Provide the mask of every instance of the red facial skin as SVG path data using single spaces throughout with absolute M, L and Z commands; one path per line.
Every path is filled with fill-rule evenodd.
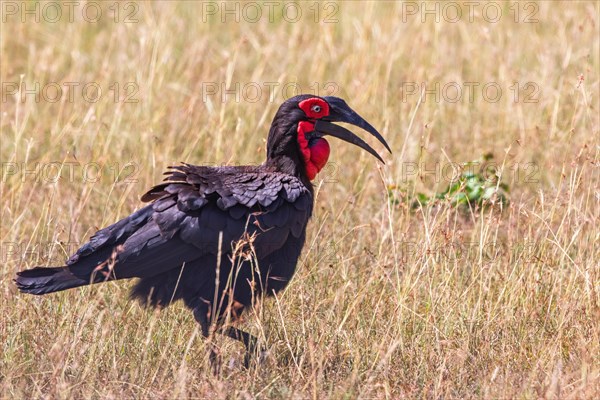
M 328 143 L 325 139 L 321 138 L 312 141 L 310 147 L 305 135 L 314 130 L 314 122 L 310 121 L 301 121 L 298 125 L 297 132 L 298 134 L 297 138 L 303 158 L 306 173 L 309 180 L 313 180 L 321 169 L 326 165 L 330 152 L 330 148 Z M 324 100 L 317 98 L 310 98 L 299 103 L 299 107 L 304 111 L 308 118 L 315 120 L 329 115 L 329 106 Z M 314 110 L 315 106 L 321 107 L 319 111 Z

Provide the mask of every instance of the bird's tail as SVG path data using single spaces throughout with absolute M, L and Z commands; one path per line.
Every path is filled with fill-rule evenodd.
M 60 291 L 89 284 L 89 280 L 86 280 L 74 275 L 67 267 L 37 267 L 35 268 L 18 272 L 16 277 L 15 282 L 19 290 L 24 293 L 39 295 Z

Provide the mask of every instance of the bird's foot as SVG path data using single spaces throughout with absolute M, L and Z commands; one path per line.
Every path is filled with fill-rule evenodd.
M 221 330 L 220 333 L 233 339 L 240 341 L 245 345 L 246 351 L 243 364 L 245 368 L 249 369 L 253 362 L 260 365 L 266 359 L 267 353 L 263 346 L 259 345 L 258 339 L 253 335 L 234 327 L 228 327 Z
M 247 350 L 245 355 L 243 364 L 246 369 L 249 369 L 253 364 L 257 366 L 263 365 L 266 361 L 268 357 L 269 353 L 264 347 L 260 346 L 260 348 L 252 350 L 254 351 Z

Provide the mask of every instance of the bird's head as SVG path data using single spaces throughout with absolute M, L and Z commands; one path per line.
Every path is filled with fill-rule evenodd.
M 333 136 L 364 149 L 382 162 L 383 160 L 374 149 L 359 137 L 347 129 L 332 122 L 341 122 L 351 124 L 361 128 L 373 135 L 391 152 L 389 146 L 377 130 L 347 105 L 345 101 L 334 96 L 320 97 L 306 94 L 296 96 L 285 101 L 280 107 L 276 114 L 272 124 L 267 143 L 267 163 L 276 164 L 278 168 L 290 173 L 303 174 L 310 180 L 314 179 L 317 174 L 326 164 L 330 153 L 330 147 L 324 136 Z

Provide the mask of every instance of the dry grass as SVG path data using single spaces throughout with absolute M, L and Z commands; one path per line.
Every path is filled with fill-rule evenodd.
M 4 398 L 566 398 L 600 397 L 600 240 L 599 5 L 594 2 L 540 2 L 536 23 L 515 23 L 507 2 L 500 22 L 488 23 L 477 10 L 474 22 L 421 22 L 419 13 L 402 21 L 402 3 L 340 2 L 337 23 L 314 23 L 309 3 L 302 3 L 303 20 L 295 24 L 265 16 L 257 23 L 220 23 L 220 13 L 203 23 L 200 2 L 190 2 L 140 3 L 136 23 L 113 23 L 108 3 L 101 3 L 106 17 L 95 24 L 82 20 L 79 8 L 74 22 L 20 21 L 21 14 L 2 23 L 0 80 L 44 87 L 50 82 L 98 82 L 104 95 L 92 104 L 76 88 L 73 101 L 50 102 L 27 94 L 22 102 L 3 85 L 0 159 L 3 163 L 0 297 L 1 393 Z M 246 318 L 245 327 L 263 338 L 271 354 L 262 366 L 248 370 L 240 368 L 241 350 L 238 344 L 218 338 L 226 363 L 220 376 L 211 373 L 205 344 L 190 313 L 179 304 L 159 312 L 146 311 L 126 298 L 131 282 L 117 282 L 39 297 L 18 294 L 11 280 L 17 269 L 59 263 L 94 231 L 140 207 L 139 194 L 159 180 L 166 166 L 176 162 L 244 164 L 262 162 L 269 123 L 283 97 L 281 85 L 295 81 L 308 92 L 334 81 L 338 94 L 382 131 L 394 151 L 382 168 L 367 154 L 340 142 L 332 142 L 331 167 L 317 178 L 317 205 L 298 273 L 286 291 Z M 390 204 L 386 185 L 433 193 L 448 184 L 427 171 L 439 165 L 476 159 L 489 150 L 506 166 L 503 180 L 511 186 L 511 204 L 502 212 L 460 213 L 443 204 L 412 213 L 406 203 Z M 403 100 L 402 82 L 480 82 L 497 82 L 504 91 L 499 102 L 486 101 L 477 88 L 474 101 L 420 100 L 418 93 Z M 260 84 L 264 91 L 257 102 L 202 94 L 210 85 Z M 536 103 L 514 100 L 513 82 L 537 84 Z M 137 84 L 136 103 L 123 103 L 127 82 Z M 268 81 L 281 83 L 270 102 L 265 89 Z M 56 171 L 56 162 L 64 163 L 61 178 L 53 182 Z M 108 86 L 120 84 L 120 103 Z M 102 166 L 100 179 L 92 179 L 95 163 Z M 425 174 L 408 173 L 415 164 Z

